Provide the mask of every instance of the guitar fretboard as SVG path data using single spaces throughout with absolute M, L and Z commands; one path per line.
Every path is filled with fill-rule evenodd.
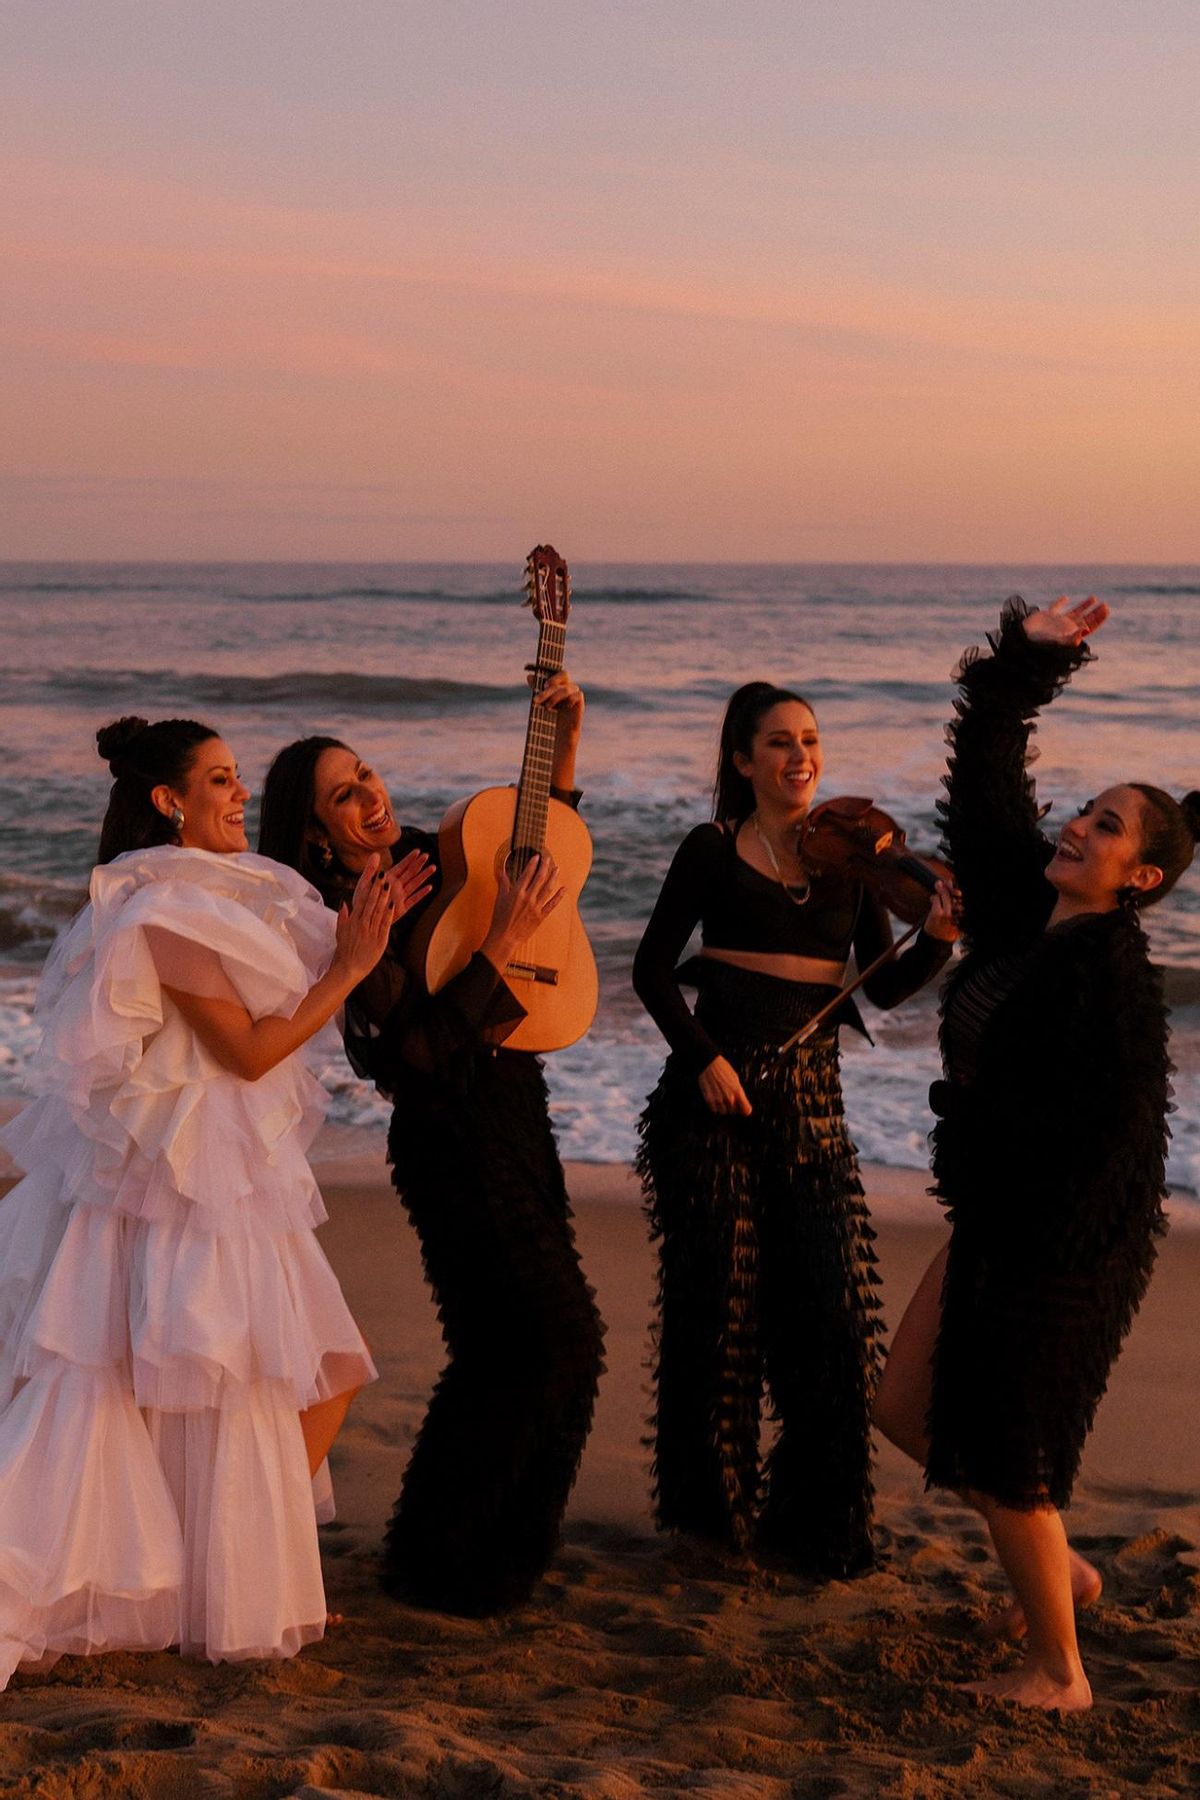
M 557 736 L 555 712 L 536 703 L 536 699 L 552 676 L 563 668 L 566 625 L 543 619 L 540 624 L 533 688 L 515 814 L 510 871 L 514 879 L 526 868 L 530 860 L 544 849 L 548 814 L 549 794 Z

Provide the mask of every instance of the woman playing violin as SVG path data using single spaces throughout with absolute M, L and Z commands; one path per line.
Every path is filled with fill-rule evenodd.
M 892 941 L 886 908 L 849 872 L 809 866 L 800 839 L 822 771 L 822 748 L 814 712 L 799 695 L 756 681 L 733 693 L 722 726 L 712 822 L 693 829 L 674 858 L 634 962 L 634 987 L 670 1045 L 670 1055 L 643 1117 L 640 1168 L 661 1262 L 654 1427 L 656 1506 L 659 1523 L 743 1552 L 760 1545 L 819 1577 L 852 1573 L 873 1562 L 870 1410 L 878 1373 L 880 1328 L 872 1240 L 854 1149 L 842 1115 L 836 1016 L 800 1046 L 780 1047 L 839 990 L 851 950 L 863 969 Z M 956 933 L 950 890 L 942 883 L 914 946 L 873 974 L 863 989 L 875 1005 L 891 1008 L 942 969 Z M 764 1380 L 780 1432 L 763 1468 L 759 1432 Z M 679 971 L 675 964 L 698 923 L 703 951 Z M 700 991 L 694 1014 L 682 998 L 681 982 Z M 849 1002 L 841 1015 L 862 1028 Z

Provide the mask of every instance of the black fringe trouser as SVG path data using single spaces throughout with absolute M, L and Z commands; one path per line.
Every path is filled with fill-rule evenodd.
M 481 1617 L 523 1603 L 550 1561 L 590 1425 L 602 1362 L 603 1327 L 575 1248 L 563 1175 L 550 1126 L 543 1072 L 532 1055 L 502 1051 L 477 1057 L 469 1088 L 461 1097 L 432 1082 L 417 1082 L 397 1103 L 388 1142 L 395 1182 L 420 1239 L 424 1267 L 435 1297 L 448 1356 L 419 1432 L 385 1539 L 382 1583 L 394 1596 L 452 1613 Z
M 775 1048 L 829 992 L 712 964 L 720 973 L 705 975 L 698 1014 L 737 1070 L 755 1111 L 748 1119 L 713 1115 L 700 1097 L 695 1074 L 671 1057 L 643 1115 L 640 1161 L 651 1226 L 660 1254 L 660 1307 L 655 1374 L 654 1467 L 657 1518 L 663 1528 L 691 1531 L 743 1552 L 757 1544 L 780 1554 L 800 1570 L 823 1576 L 851 1573 L 873 1563 L 870 1414 L 879 1368 L 881 1335 L 873 1243 L 854 1152 L 842 1116 L 836 1032 L 827 1031 L 781 1059 Z M 759 1452 L 763 1387 L 779 1430 L 765 1464 Z

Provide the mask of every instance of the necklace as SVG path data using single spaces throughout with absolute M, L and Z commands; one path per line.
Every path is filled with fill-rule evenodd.
M 803 890 L 797 894 L 794 884 L 788 883 L 783 876 L 775 849 L 770 840 L 759 825 L 757 811 L 750 819 L 755 831 L 763 846 L 776 876 L 785 894 L 792 904 L 798 907 L 806 906 L 811 894 L 811 880 L 806 872 Z

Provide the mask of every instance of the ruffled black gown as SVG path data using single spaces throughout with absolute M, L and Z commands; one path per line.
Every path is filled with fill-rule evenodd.
M 1124 907 L 1046 928 L 1056 897 L 1044 874 L 1054 847 L 1043 833 L 1026 767 L 1031 719 L 1091 653 L 1030 643 L 1020 624 L 1028 609 L 1010 600 L 989 654 L 964 659 L 942 811 L 946 849 L 963 896 L 966 955 L 946 987 L 942 1040 L 947 1079 L 934 1086 L 933 1172 L 953 1225 L 933 1372 L 928 1483 L 979 1490 L 1014 1508 L 1068 1504 L 1084 1443 L 1110 1370 L 1148 1282 L 1162 1229 L 1169 1078 L 1166 1008 L 1135 909 Z

